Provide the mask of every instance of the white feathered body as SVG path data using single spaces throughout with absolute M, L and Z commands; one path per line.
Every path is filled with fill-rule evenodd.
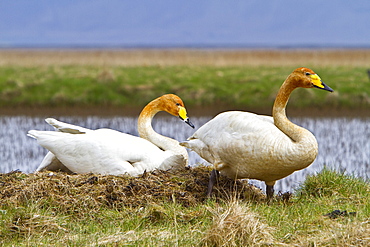
M 178 155 L 174 155 L 171 151 L 164 151 L 145 139 L 109 129 L 88 130 L 84 129 L 86 133 L 75 134 L 52 131 L 39 131 L 33 130 L 29 131 L 29 135 L 37 139 L 38 143 L 56 156 L 64 166 L 74 173 L 88 173 L 109 174 L 113 175 L 126 174 L 133 176 L 139 175 L 146 171 L 152 171 L 156 169 L 161 169 L 170 168 L 167 163 L 171 160 L 171 165 L 176 165 L 176 158 L 183 162 L 183 158 Z M 49 158 L 53 158 L 53 154 L 48 154 Z M 42 165 L 36 170 L 42 170 Z
M 248 112 L 231 111 L 220 114 L 201 127 L 189 138 L 187 142 L 183 142 L 182 145 L 189 148 L 197 153 L 203 158 L 214 165 L 216 170 L 231 178 L 245 178 L 256 179 L 268 182 L 272 182 L 285 177 L 297 170 L 303 169 L 311 164 L 315 159 L 317 155 L 318 144 L 314 136 L 309 131 L 297 126 L 295 130 L 296 132 L 298 127 L 300 131 L 305 132 L 302 139 L 298 142 L 294 141 L 274 125 L 273 117 L 254 114 Z

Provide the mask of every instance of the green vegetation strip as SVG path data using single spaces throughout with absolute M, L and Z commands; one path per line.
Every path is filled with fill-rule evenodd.
M 245 67 L 239 66 L 221 67 L 199 66 L 163 66 L 113 67 L 78 65 L 74 66 L 58 66 L 54 65 L 36 67 L 6 66 L 0 67 L 0 106 L 4 107 L 25 106 L 45 106 L 49 107 L 60 106 L 114 106 L 141 107 L 151 100 L 165 93 L 176 93 L 182 98 L 187 106 L 211 106 L 219 104 L 230 106 L 270 108 L 280 86 L 285 79 L 295 68 L 286 66 L 280 67 Z M 292 96 L 290 104 L 296 108 L 319 106 L 345 108 L 361 107 L 366 109 L 370 104 L 370 86 L 366 67 L 343 67 L 333 66 L 312 68 L 335 92 L 330 94 L 319 90 L 298 90 Z
M 308 177 L 296 192 L 291 195 L 287 193 L 276 197 L 274 201 L 267 204 L 261 191 L 243 182 L 226 181 L 223 177 L 217 185 L 213 199 L 205 200 L 204 195 L 207 185 L 209 168 L 199 167 L 173 173 L 146 174 L 142 177 L 132 178 L 121 176 L 106 176 L 89 174 L 71 175 L 56 173 L 25 174 L 17 172 L 0 175 L 0 246 L 38 246 L 42 245 L 63 246 L 370 246 L 370 186 L 368 182 L 340 173 L 325 169 L 319 173 Z

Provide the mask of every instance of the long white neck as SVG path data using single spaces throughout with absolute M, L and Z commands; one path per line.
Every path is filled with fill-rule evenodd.
M 285 108 L 289 99 L 290 95 L 295 88 L 294 83 L 288 82 L 289 78 L 288 78 L 281 87 L 276 98 L 273 109 L 273 115 L 274 123 L 283 133 L 289 137 L 293 141 L 290 143 L 286 143 L 287 148 L 294 148 L 295 157 L 290 157 L 293 161 L 296 157 L 298 159 L 296 163 L 295 169 L 302 169 L 306 167 L 312 163 L 316 159 L 318 152 L 318 144 L 313 134 L 309 131 L 299 126 L 292 123 L 286 116 Z
M 168 137 L 159 134 L 155 132 L 151 125 L 153 117 L 160 111 L 155 107 L 155 103 L 149 103 L 143 110 L 140 115 L 138 119 L 138 128 L 139 136 L 151 142 L 160 148 L 165 151 L 171 151 L 175 154 L 181 154 L 188 162 L 188 154 L 185 148 L 179 145 L 178 141 Z
M 278 128 L 295 142 L 300 142 L 303 138 L 307 137 L 307 132 L 309 136 L 313 135 L 307 130 L 293 123 L 287 118 L 285 109 L 290 96 L 292 92 L 295 88 L 294 83 L 289 83 L 288 80 L 294 80 L 294 78 L 288 77 L 281 87 L 276 97 L 273 108 L 273 114 L 274 123 Z

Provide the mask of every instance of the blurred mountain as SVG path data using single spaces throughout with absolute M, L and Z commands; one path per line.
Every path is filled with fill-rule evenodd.
M 189 0 L 185 1 L 163 0 L 121 0 L 67 0 L 61 1 L 39 0 L 0 1 L 0 46 L 4 47 L 31 46 L 79 46 L 158 47 L 292 47 L 370 47 L 370 1 L 356 0 L 349 1 L 339 0 L 329 0 L 325 1 L 313 0 L 300 1 L 288 0 L 281 1 L 273 0 L 233 0 L 227 1 Z

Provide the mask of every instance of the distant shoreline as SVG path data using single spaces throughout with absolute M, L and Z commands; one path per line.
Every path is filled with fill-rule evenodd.
M 370 49 L 338 49 L 271 49 L 194 49 L 186 48 L 146 49 L 138 49 L 134 48 L 130 49 L 55 49 L 51 48 L 33 49 L 15 49 L 0 49 L 0 66 L 25 66 L 29 67 L 40 66 L 54 66 L 77 65 L 102 66 L 177 66 L 181 65 L 192 66 L 214 66 L 218 67 L 233 66 L 293 66 L 295 69 L 297 65 L 309 67 L 334 66 L 357 66 L 370 67 Z

